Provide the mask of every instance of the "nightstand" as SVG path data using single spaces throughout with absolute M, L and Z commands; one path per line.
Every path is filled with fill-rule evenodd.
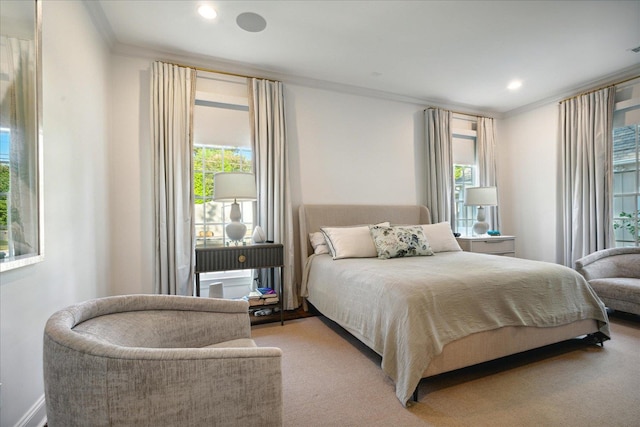
M 280 268 L 281 278 L 284 277 L 283 272 L 284 264 L 283 260 L 284 256 L 284 248 L 282 244 L 276 243 L 266 243 L 241 246 L 226 246 L 202 248 L 196 248 L 195 278 L 196 280 L 196 296 L 200 296 L 200 274 L 207 272 L 266 268 L 271 269 L 271 273 L 272 283 L 274 283 L 275 272 L 274 268 Z M 281 279 L 278 291 L 279 300 L 278 304 L 280 311 L 280 316 L 281 324 L 283 324 L 284 318 L 283 310 L 284 290 Z
M 456 238 L 463 251 L 506 256 L 515 256 L 515 236 L 479 236 L 475 237 L 469 236 L 463 236 Z

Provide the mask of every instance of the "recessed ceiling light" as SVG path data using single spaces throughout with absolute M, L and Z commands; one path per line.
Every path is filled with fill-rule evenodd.
M 236 21 L 238 26 L 244 30 L 250 32 L 258 32 L 262 31 L 266 28 L 267 24 L 265 19 L 261 16 L 255 13 L 249 12 L 245 12 L 238 15 Z
M 212 19 L 216 18 L 217 14 L 217 12 L 211 7 L 205 4 L 199 6 L 198 11 L 199 14 L 206 19 L 212 20 Z
M 512 81 L 508 84 L 507 89 L 511 90 L 515 90 L 519 89 L 522 85 L 522 82 L 518 80 L 513 80 L 515 81 Z

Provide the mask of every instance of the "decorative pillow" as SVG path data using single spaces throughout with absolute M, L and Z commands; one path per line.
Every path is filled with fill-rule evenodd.
M 423 231 L 430 246 L 434 253 L 441 252 L 456 251 L 460 251 L 462 250 L 454 236 L 449 223 L 447 222 L 440 222 L 442 223 L 422 225 Z
M 369 225 L 363 225 L 359 226 L 337 227 L 322 227 L 321 230 L 326 240 L 329 249 L 334 259 L 351 258 L 368 258 L 377 256 L 377 252 L 373 240 L 369 231 Z M 385 222 L 376 225 L 383 225 L 388 226 L 390 222 Z
M 434 255 L 425 236 L 421 226 L 381 226 L 377 225 L 370 227 L 370 232 L 376 247 L 378 258 L 386 259 L 399 257 L 426 256 Z
M 326 241 L 323 232 L 315 232 L 309 234 L 310 242 L 314 250 L 314 254 L 326 254 L 330 253 L 329 248 Z

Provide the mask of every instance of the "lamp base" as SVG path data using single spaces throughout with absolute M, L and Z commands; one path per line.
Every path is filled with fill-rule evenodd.
M 244 239 L 246 232 L 247 228 L 245 224 L 235 221 L 226 225 L 225 229 L 228 238 L 233 241 L 240 241 Z
M 246 225 L 240 222 L 241 218 L 241 214 L 238 202 L 234 202 L 231 206 L 230 216 L 231 222 L 227 224 L 225 228 L 227 237 L 231 240 L 237 242 L 243 240 L 246 234 L 247 229 Z
M 486 235 L 488 230 L 489 230 L 490 225 L 486 222 L 476 222 L 473 224 L 472 231 L 474 236 L 479 236 Z
M 481 236 L 486 234 L 490 227 L 490 226 L 485 220 L 485 214 L 484 207 L 478 205 L 477 212 L 477 216 L 476 221 L 473 225 L 472 230 L 474 236 Z

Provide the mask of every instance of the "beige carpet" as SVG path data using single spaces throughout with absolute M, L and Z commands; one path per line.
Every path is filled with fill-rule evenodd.
M 409 408 L 404 408 L 396 398 L 393 384 L 380 369 L 380 357 L 334 324 L 321 317 L 310 317 L 286 322 L 282 327 L 279 323 L 253 326 L 253 335 L 259 346 L 275 346 L 283 349 L 284 425 L 288 427 L 307 426 L 538 426 L 640 426 L 640 318 L 611 317 L 612 339 L 605 343 L 604 349 L 572 341 L 458 371 L 423 381 L 420 387 L 420 401 Z

